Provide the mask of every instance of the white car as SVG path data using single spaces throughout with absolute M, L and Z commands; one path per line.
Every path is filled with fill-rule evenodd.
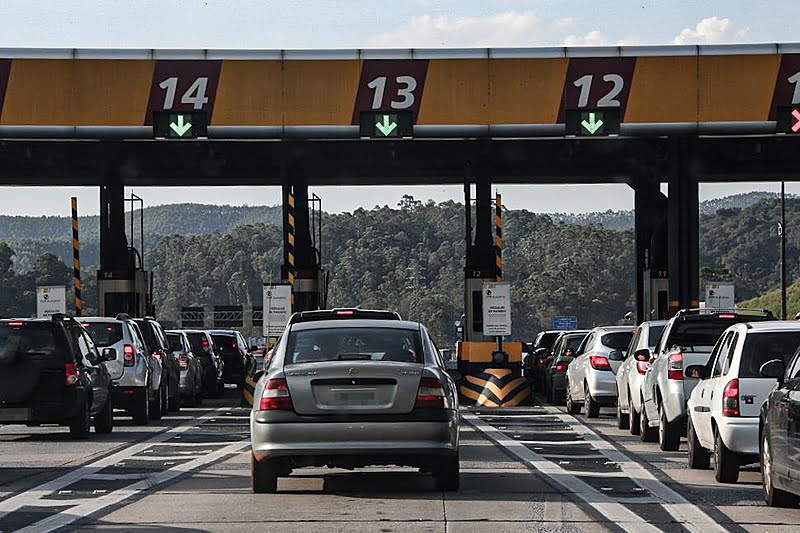
M 616 401 L 616 390 L 615 373 L 622 364 L 633 334 L 633 328 L 629 326 L 605 326 L 592 329 L 583 341 L 577 351 L 575 360 L 567 368 L 567 382 L 566 401 L 569 414 L 579 414 L 583 405 L 589 418 L 598 418 L 601 405 L 613 406 Z
M 617 392 L 617 425 L 619 429 L 629 429 L 632 435 L 639 435 L 640 423 L 639 417 L 642 407 L 641 400 L 642 396 L 641 389 L 649 365 L 649 361 L 653 354 L 658 340 L 667 322 L 666 320 L 644 322 L 637 327 L 627 352 L 625 360 L 616 374 Z
M 772 321 L 756 323 L 742 323 L 729 327 L 718 340 L 707 364 L 687 367 L 686 376 L 698 376 L 701 380 L 691 393 L 688 402 L 689 420 L 687 430 L 689 449 L 689 467 L 696 469 L 708 468 L 713 453 L 715 479 L 720 482 L 733 483 L 738 479 L 740 466 L 757 462 L 759 458 L 759 418 L 761 406 L 776 383 L 776 378 L 761 377 L 760 368 L 767 362 L 778 359 L 788 362 L 800 345 L 800 323 Z

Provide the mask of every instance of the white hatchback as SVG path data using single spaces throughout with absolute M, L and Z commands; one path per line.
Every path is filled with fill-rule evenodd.
M 765 322 L 736 324 L 728 328 L 718 340 L 706 365 L 689 366 L 684 373 L 689 377 L 698 377 L 702 380 L 693 390 L 688 401 L 689 417 L 687 431 L 689 450 L 688 458 L 690 467 L 696 469 L 708 468 L 713 453 L 715 478 L 718 482 L 733 483 L 738 479 L 740 465 L 758 462 L 759 446 L 759 416 L 761 406 L 776 383 L 775 378 L 762 377 L 760 371 L 762 365 L 777 358 L 788 362 L 800 345 L 800 322 Z

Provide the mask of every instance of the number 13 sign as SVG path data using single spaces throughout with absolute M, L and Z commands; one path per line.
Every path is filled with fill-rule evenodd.
M 352 124 L 360 124 L 360 113 L 366 111 L 411 111 L 414 123 L 418 114 L 423 93 L 428 66 L 428 60 L 365 60 L 363 64 L 354 109 Z

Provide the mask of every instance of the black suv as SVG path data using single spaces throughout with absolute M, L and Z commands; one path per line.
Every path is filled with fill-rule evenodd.
M 255 373 L 255 361 L 249 350 L 245 339 L 240 333 L 234 330 L 210 330 L 213 342 L 218 354 L 223 359 L 223 376 L 225 384 L 235 384 L 240 391 L 244 388 L 245 379 Z
M 162 363 L 163 371 L 162 379 L 166 379 L 167 389 L 167 410 L 172 411 L 179 411 L 181 403 L 180 386 L 180 362 L 169 347 L 169 343 L 162 327 L 156 320 L 150 317 L 136 318 L 134 320 L 138 325 L 149 352 Z
M 110 398 L 110 375 L 102 362 L 116 359 L 115 349 L 105 349 L 101 355 L 83 327 L 70 317 L 56 315 L 51 319 L 0 320 L 0 424 L 25 424 L 30 426 L 42 424 L 57 424 L 69 426 L 72 438 L 87 438 L 93 417 L 96 433 L 110 433 L 113 428 L 113 408 Z

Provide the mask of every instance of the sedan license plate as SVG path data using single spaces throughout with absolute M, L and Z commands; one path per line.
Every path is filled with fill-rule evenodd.
M 373 389 L 349 389 L 345 390 L 334 390 L 334 398 L 337 404 L 358 405 L 367 405 L 375 402 L 376 396 L 376 391 Z
M 31 413 L 30 409 L 24 408 L 0 408 L 0 421 L 5 422 L 25 422 L 30 420 Z

